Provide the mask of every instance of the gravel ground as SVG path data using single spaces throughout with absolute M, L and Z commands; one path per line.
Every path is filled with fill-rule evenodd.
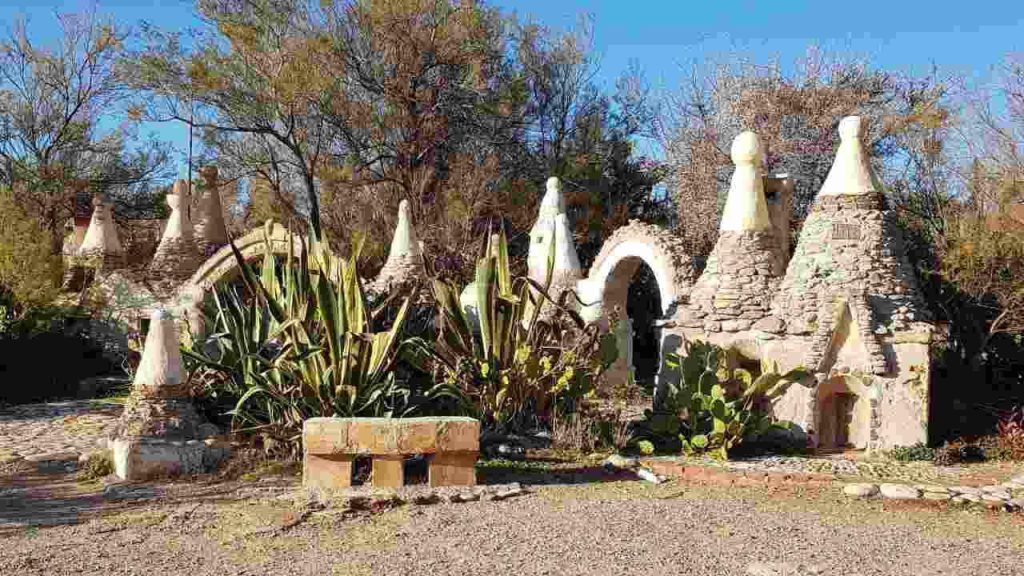
M 115 574 L 136 575 L 389 574 L 489 575 L 594 574 L 784 575 L 831 574 L 850 575 L 1023 574 L 1024 525 L 1019 516 L 969 512 L 931 503 L 895 506 L 891 503 L 850 501 L 829 488 L 816 493 L 797 486 L 775 489 L 725 489 L 669 483 L 659 486 L 623 481 L 537 487 L 527 495 L 503 501 L 421 506 L 405 505 L 375 513 L 353 511 L 340 502 L 310 508 L 294 477 L 107 487 L 77 483 L 68 475 L 34 476 L 22 469 L 19 475 L 5 477 L 9 499 L 0 498 L 1 575 Z M 10 491 L 30 485 L 34 488 L 15 495 Z
M 44 458 L 50 455 L 73 459 L 82 453 L 87 453 L 105 445 L 106 435 L 116 424 L 122 409 L 120 405 L 100 400 L 79 400 L 75 401 L 58 402 L 0 407 L 0 463 L 13 460 Z
M 46 466 L 46 454 L 92 450 L 115 421 L 120 407 L 85 401 L 0 409 L 0 576 L 83 574 L 167 576 L 306 574 L 324 576 L 380 574 L 524 575 L 543 574 L 659 574 L 776 576 L 821 574 L 856 575 L 926 575 L 945 574 L 1024 575 L 1024 515 L 961 509 L 937 502 L 864 501 L 843 497 L 839 484 L 831 487 L 783 486 L 732 488 L 671 483 L 655 486 L 606 475 L 599 467 L 548 463 L 484 464 L 478 474 L 482 482 L 496 484 L 518 481 L 532 486 L 530 494 L 499 501 L 373 507 L 373 512 L 352 509 L 352 501 L 341 498 L 313 504 L 291 471 L 239 457 L 222 476 L 154 484 L 107 484 L 86 479 L 71 466 Z M 827 466 L 837 473 L 865 473 L 860 463 L 823 463 L 801 458 L 768 458 L 739 465 L 780 470 Z M 925 469 L 897 467 L 900 475 L 936 474 Z M 998 478 L 1010 472 L 1001 468 L 992 470 Z

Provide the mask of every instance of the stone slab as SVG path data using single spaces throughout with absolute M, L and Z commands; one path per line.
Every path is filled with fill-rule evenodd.
M 459 417 L 423 417 L 419 418 L 314 418 L 306 420 L 303 427 L 304 452 L 308 454 L 359 454 L 366 455 L 433 454 L 443 452 L 479 452 L 480 423 L 476 419 Z
M 312 488 L 329 489 L 340 489 L 350 487 L 352 482 L 354 457 L 347 455 L 328 455 L 306 454 L 303 460 L 303 486 Z
M 404 458 L 400 455 L 378 455 L 373 458 L 372 465 L 372 469 L 371 484 L 376 487 L 389 488 L 401 488 L 404 484 L 404 469 L 403 471 Z

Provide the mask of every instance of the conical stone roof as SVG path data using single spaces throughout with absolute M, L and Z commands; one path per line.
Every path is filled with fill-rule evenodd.
M 167 195 L 166 199 L 171 211 L 160 242 L 149 266 L 150 274 L 155 282 L 167 284 L 169 288 L 176 288 L 179 281 L 189 278 L 199 267 L 203 259 L 195 242 L 192 224 L 188 213 L 189 205 L 188 183 L 184 180 L 177 180 L 174 185 L 172 193 Z
M 582 270 L 574 244 L 572 228 L 566 210 L 560 182 L 557 177 L 550 177 L 546 183 L 546 193 L 542 200 L 538 213 L 538 217 L 530 232 L 531 242 L 528 253 L 529 277 L 542 285 L 547 278 L 549 258 L 553 258 L 551 265 L 551 279 L 552 297 L 557 297 L 558 291 L 574 287 L 577 280 L 583 277 Z
M 205 256 L 209 256 L 228 243 L 229 239 L 223 216 L 223 209 L 220 197 L 218 181 L 218 169 L 214 166 L 206 166 L 200 172 L 204 182 L 204 186 L 199 204 L 199 214 L 194 229 L 194 237 L 198 248 Z
M 714 332 L 722 331 L 731 332 L 751 329 L 769 314 L 772 293 L 784 271 L 784 261 L 769 216 L 763 188 L 762 146 L 753 132 L 744 132 L 734 139 L 730 153 L 735 167 L 720 227 L 719 237 L 702 274 L 695 284 L 687 305 L 680 312 L 683 326 Z
M 419 282 L 427 277 L 421 246 L 412 225 L 411 212 L 408 200 L 402 200 L 399 205 L 398 212 L 398 219 L 386 262 L 374 280 L 367 286 L 370 291 L 380 293 L 386 292 L 394 287 Z
M 76 252 L 77 257 L 90 259 L 95 258 L 100 260 L 100 268 L 111 269 L 118 267 L 124 263 L 125 252 L 119 239 L 110 204 L 103 201 L 100 197 L 96 197 L 93 201 L 94 208 L 89 225 L 81 243 Z
M 827 324 L 837 301 L 859 302 L 868 314 L 861 314 L 858 323 L 871 323 L 860 328 L 869 334 L 901 329 L 907 322 L 924 319 L 925 311 L 911 266 L 906 257 L 902 236 L 893 213 L 887 209 L 882 186 L 872 170 L 863 147 L 864 123 L 861 118 L 854 116 L 843 119 L 839 127 L 841 142 L 832 168 L 804 223 L 796 249 L 773 303 L 774 315 L 786 321 L 786 331 L 795 334 L 816 333 Z

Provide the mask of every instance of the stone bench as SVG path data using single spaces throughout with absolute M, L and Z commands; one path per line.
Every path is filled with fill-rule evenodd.
M 372 457 L 371 484 L 380 487 L 401 487 L 404 483 L 403 462 L 407 456 L 419 454 L 429 457 L 428 483 L 432 486 L 458 486 L 476 485 L 475 465 L 479 452 L 480 423 L 476 419 L 460 417 L 381 418 L 336 418 L 324 417 L 305 420 L 303 427 L 303 486 L 328 489 L 351 487 L 353 472 L 353 463 L 357 457 Z

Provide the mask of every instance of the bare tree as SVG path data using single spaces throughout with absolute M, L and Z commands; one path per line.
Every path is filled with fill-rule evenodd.
M 62 33 L 59 44 L 52 48 L 38 46 L 30 38 L 23 22 L 16 22 L 0 45 L 0 183 L 12 188 L 18 200 L 53 235 L 55 251 L 59 249 L 63 225 L 73 213 L 75 188 L 88 187 L 118 200 L 123 211 L 140 210 L 152 201 L 152 183 L 163 175 L 167 151 L 160 143 L 151 141 L 126 150 L 133 125 L 124 104 L 126 96 L 125 86 L 115 68 L 128 32 L 91 14 L 58 16 Z M 122 123 L 114 128 L 102 128 L 118 121 Z
M 748 62 L 717 66 L 708 74 L 695 67 L 680 93 L 670 100 L 667 118 L 662 125 L 662 137 L 669 161 L 672 187 L 677 195 L 680 230 L 695 253 L 709 253 L 717 236 L 716 224 L 731 170 L 729 152 L 730 140 L 743 130 L 755 130 L 767 149 L 766 167 L 769 172 L 786 172 L 795 178 L 794 223 L 801 222 L 829 171 L 837 143 L 836 128 L 841 117 L 857 113 L 874 120 L 868 136 L 868 150 L 888 183 L 900 183 L 911 177 L 920 185 L 926 158 L 922 146 L 936 141 L 925 138 L 925 129 L 943 130 L 950 116 L 944 107 L 945 84 L 934 75 L 919 79 L 903 78 L 891 73 L 871 70 L 865 62 L 830 59 L 812 50 L 809 56 L 798 62 L 794 73 L 784 73 L 779 65 L 759 65 Z M 909 195 L 909 189 L 901 184 L 900 191 Z

